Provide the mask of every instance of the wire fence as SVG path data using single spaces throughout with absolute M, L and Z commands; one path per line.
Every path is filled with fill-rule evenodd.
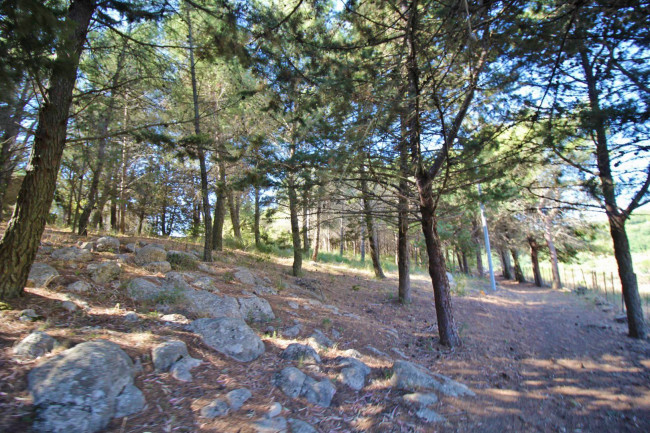
M 621 312 L 625 312 L 625 307 L 619 277 L 615 272 L 599 271 L 577 267 L 570 267 L 559 265 L 561 283 L 563 287 L 579 293 L 591 293 L 599 295 Z M 540 266 L 540 272 L 543 286 L 552 286 L 552 272 L 550 267 Z M 640 294 L 643 308 L 646 317 L 650 317 L 650 292 L 642 290 Z M 534 282 L 534 277 L 532 266 L 523 266 L 522 271 L 527 281 Z

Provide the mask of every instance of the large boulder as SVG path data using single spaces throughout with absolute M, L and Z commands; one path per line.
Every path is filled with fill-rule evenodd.
M 37 331 L 30 334 L 18 343 L 13 349 L 14 354 L 19 358 L 34 359 L 40 357 L 51 351 L 56 343 L 56 340 L 47 334 L 39 331 Z
M 251 321 L 262 322 L 271 320 L 275 318 L 273 311 L 269 303 L 265 299 L 255 296 L 251 297 L 240 297 L 238 300 L 240 307 L 241 316 L 247 321 Z
M 443 375 L 431 373 L 425 369 L 415 364 L 408 361 L 395 361 L 393 368 L 392 384 L 395 388 L 411 391 L 428 390 L 426 389 L 434 390 L 448 396 L 456 397 L 461 396 L 471 396 L 476 395 L 467 386 L 451 379 Z
M 167 252 L 166 259 L 171 265 L 173 270 L 193 270 L 197 269 L 199 262 L 196 256 L 190 253 L 179 251 L 172 250 Z
M 145 264 L 143 267 L 150 272 L 155 273 L 165 273 L 171 271 L 171 265 L 169 262 L 165 261 L 160 261 L 158 262 L 153 262 Z
M 311 403 L 324 407 L 329 407 L 332 399 L 336 391 L 336 389 L 328 379 L 318 381 L 308 376 L 298 369 L 294 367 L 287 367 L 274 375 L 274 384 L 285 394 L 290 397 L 295 398 L 299 396 L 303 396 Z
M 141 410 L 144 405 L 144 399 L 141 392 L 133 385 L 134 366 L 127 354 L 116 344 L 105 340 L 96 340 L 90 342 L 82 343 L 55 356 L 33 369 L 28 376 L 28 387 L 32 395 L 37 417 L 34 426 L 35 431 L 46 432 L 66 433 L 70 432 L 91 433 L 105 428 L 114 416 L 126 416 Z
M 109 236 L 99 238 L 96 242 L 96 248 L 98 252 L 119 252 L 120 244 L 119 239 Z
M 148 245 L 144 247 L 137 250 L 135 256 L 135 263 L 141 266 L 149 263 L 156 262 L 167 261 L 167 252 L 163 249 L 152 245 Z
M 105 262 L 91 268 L 91 278 L 95 283 L 104 284 L 108 283 L 115 280 L 119 278 L 122 270 L 120 266 L 117 262 L 109 261 L 111 262 Z
M 67 261 L 78 262 L 87 262 L 93 259 L 93 255 L 89 250 L 76 247 L 66 247 L 55 250 L 51 253 L 51 258 L 55 260 Z
M 30 270 L 28 277 L 27 286 L 40 288 L 41 287 L 46 287 L 49 282 L 53 279 L 59 275 L 58 271 L 51 266 L 47 264 L 43 263 L 33 263 Z
M 307 345 L 303 345 L 298 343 L 291 343 L 280 355 L 280 357 L 287 360 L 298 361 L 301 363 L 321 364 L 321 359 L 317 352 L 311 347 Z
M 184 292 L 186 309 L 191 312 L 198 315 L 212 317 L 212 318 L 227 317 L 241 319 L 242 317 L 240 310 L 240 306 L 236 298 L 226 296 L 222 296 L 203 290 L 197 290 L 191 289 Z
M 128 294 L 133 300 L 140 301 L 152 301 L 157 299 L 160 295 L 162 291 L 160 287 L 156 284 L 144 278 L 134 278 L 127 284 L 127 288 Z
M 152 359 L 155 369 L 161 372 L 170 371 L 173 377 L 179 380 L 187 382 L 193 381 L 190 370 L 195 367 L 201 364 L 201 360 L 193 358 L 189 355 L 186 345 L 183 341 L 177 340 L 171 340 L 155 346 L 152 352 Z
M 254 331 L 241 319 L 222 317 L 211 319 L 205 318 L 196 320 L 192 322 L 191 326 L 195 333 L 200 335 L 205 343 L 213 349 L 238 361 L 247 362 L 256 359 L 264 353 L 265 349 L 264 344 Z
M 365 384 L 365 378 L 371 371 L 367 365 L 358 359 L 350 357 L 341 357 L 336 359 L 342 368 L 339 376 L 339 380 L 346 385 L 355 390 L 361 390 Z

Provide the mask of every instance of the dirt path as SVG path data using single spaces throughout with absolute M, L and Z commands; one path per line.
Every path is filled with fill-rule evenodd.
M 519 285 L 501 281 L 502 288 L 493 295 L 473 295 L 456 299 L 457 312 L 465 343 L 461 350 L 447 355 L 441 370 L 461 377 L 478 391 L 476 399 L 455 402 L 445 408 L 458 407 L 458 416 L 454 419 L 454 412 L 445 414 L 452 422 L 447 431 L 520 432 L 650 432 L 650 343 L 632 340 L 625 335 L 626 326 L 615 322 L 613 311 L 570 293 L 540 289 L 528 284 Z

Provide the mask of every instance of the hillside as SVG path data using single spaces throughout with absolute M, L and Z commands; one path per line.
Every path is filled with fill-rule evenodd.
M 197 245 L 147 238 L 96 239 L 92 243 L 65 232 L 48 230 L 43 240 L 36 262 L 51 265 L 59 275 L 38 279 L 33 275 L 24 297 L 4 306 L 0 326 L 0 431 L 30 431 L 56 410 L 88 410 L 74 402 L 61 406 L 43 398 L 42 389 L 28 384 L 28 373 L 68 354 L 83 343 L 101 340 L 114 341 L 135 364 L 133 383 L 145 399 L 139 405 L 135 396 L 128 400 L 132 414 L 109 419 L 104 432 L 338 432 L 603 431 L 637 432 L 650 430 L 650 348 L 647 342 L 625 338 L 626 326 L 613 320 L 617 312 L 602 300 L 503 282 L 496 293 L 488 293 L 487 281 L 465 280 L 455 289 L 454 308 L 464 345 L 452 351 L 438 344 L 430 282 L 414 275 L 414 303 L 405 307 L 395 303 L 396 275 L 379 282 L 364 272 L 340 266 L 309 262 L 300 278 L 290 277 L 290 260 L 252 252 L 228 251 L 215 255 L 214 263 L 200 263 L 193 254 Z M 215 343 L 196 325 L 235 316 L 263 345 L 246 346 L 243 334 L 236 336 L 237 344 Z M 15 354 L 16 345 L 33 331 L 42 331 L 58 342 L 36 359 Z M 161 261 L 145 263 L 145 253 L 153 256 L 163 250 L 175 269 L 171 273 Z M 112 378 L 114 362 L 104 362 L 96 375 Z M 168 355 L 183 344 L 168 341 L 182 341 L 186 347 L 165 364 L 161 346 Z M 295 356 L 286 347 L 297 342 Z M 296 374 L 302 381 L 295 387 Z

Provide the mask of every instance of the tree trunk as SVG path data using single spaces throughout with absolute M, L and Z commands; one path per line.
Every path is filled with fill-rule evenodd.
M 97 164 L 94 171 L 88 194 L 88 200 L 80 216 L 78 230 L 78 235 L 87 236 L 87 228 L 89 219 L 92 211 L 95 206 L 97 198 L 99 182 L 103 172 L 104 163 L 106 158 L 105 153 L 108 142 L 108 137 L 109 127 L 112 120 L 115 109 L 116 100 L 115 89 L 117 89 L 125 58 L 127 45 L 127 39 L 125 38 L 123 44 L 122 49 L 118 57 L 116 70 L 113 76 L 111 84 L 111 95 L 108 101 L 107 109 L 102 118 L 98 132 L 100 137 L 98 146 L 97 157 Z
M 343 257 L 344 251 L 344 224 L 343 207 L 343 203 L 341 203 L 340 224 L 340 250 L 339 254 L 342 258 Z
M 478 276 L 481 277 L 484 275 L 484 271 L 482 259 L 481 242 L 480 228 L 477 221 L 473 217 L 472 222 L 472 237 L 474 241 Z
M 126 222 L 125 224 L 126 213 L 127 197 L 126 197 L 128 158 L 129 157 L 128 150 L 128 143 L 127 138 L 125 135 L 122 140 L 120 175 L 119 200 L 120 208 L 120 220 L 119 229 L 121 234 L 125 234 Z M 123 122 L 125 127 L 127 127 L 129 123 L 129 116 L 127 100 L 125 98 Z
M 360 228 L 360 258 L 362 263 L 365 263 L 365 244 L 366 246 L 365 240 L 366 236 L 365 235 L 365 221 L 362 221 Z
M 138 236 L 140 236 L 142 232 L 143 223 L 145 216 L 145 211 L 143 210 L 142 209 L 138 215 L 138 219 L 139 217 L 137 232 Z
M 316 215 L 316 231 L 313 251 L 311 259 L 313 261 L 317 261 L 319 252 L 320 240 L 321 226 L 321 222 L 322 202 L 319 195 L 317 206 Z
M 552 231 L 551 219 L 550 215 L 542 215 L 542 219 L 544 224 L 544 237 L 549 250 L 550 259 L 552 271 L 552 289 L 558 290 L 562 287 L 561 282 L 559 268 L 558 257 L 553 238 Z
M 634 338 L 645 339 L 647 334 L 641 299 L 639 295 L 637 278 L 635 274 L 628 240 L 625 228 L 625 221 L 633 209 L 632 205 L 624 212 L 618 207 L 615 183 L 611 168 L 611 164 L 607 139 L 605 116 L 600 107 L 599 94 L 596 81 L 586 48 L 583 46 L 579 51 L 587 85 L 591 114 L 592 128 L 596 134 L 596 155 L 600 182 L 614 248 L 614 253 L 617 263 L 627 314 L 629 335 Z
M 375 277 L 379 279 L 384 279 L 385 276 L 381 267 L 379 252 L 374 225 L 370 200 L 369 193 L 365 177 L 365 168 L 362 166 L 361 178 L 360 183 L 366 228 L 368 235 L 370 251 Z
M 212 262 L 212 221 L 211 221 L 206 160 L 204 146 L 201 139 L 198 139 L 197 154 L 200 166 L 201 189 L 204 223 L 204 243 L 203 260 L 206 262 Z M 194 115 L 194 127 L 197 138 L 201 137 L 198 93 L 195 66 L 193 36 L 190 11 L 187 8 L 188 39 L 189 45 L 190 67 L 192 87 Z
M 52 66 L 47 97 L 41 108 L 31 156 L 12 217 L 0 243 L 0 300 L 22 295 L 47 219 L 52 201 L 66 138 L 67 123 L 79 61 L 91 18 L 96 8 L 96 3 L 92 0 L 72 0 L 65 20 L 70 31 L 63 33 L 56 46 L 56 57 Z
M 505 279 L 509 280 L 513 280 L 514 278 L 510 257 L 508 253 L 504 248 L 499 248 L 499 254 L 501 259 L 502 265 L 502 274 Z
M 294 181 L 292 175 L 289 175 L 287 182 L 288 182 L 288 190 L 290 213 L 290 218 L 294 259 L 292 267 L 292 275 L 297 277 L 301 275 L 302 267 L 302 259 L 301 236 L 298 215 L 298 203 Z
M 306 189 L 304 195 L 303 199 L 302 226 L 303 248 L 304 253 L 308 256 L 310 248 L 309 233 L 309 189 Z
M 465 250 L 461 250 L 461 254 L 463 266 L 463 272 L 467 275 L 471 274 L 470 273 L 468 262 L 467 254 L 466 254 Z
M 518 283 L 525 283 L 525 278 L 521 268 L 519 258 L 519 254 L 517 250 L 513 248 L 510 251 L 513 259 L 514 265 L 514 270 L 515 278 Z
M 261 246 L 260 229 L 260 187 L 255 185 L 254 190 L 254 231 L 255 245 L 258 250 Z
M 219 171 L 219 181 L 216 190 L 216 194 L 217 198 L 215 206 L 215 213 L 213 233 L 213 248 L 217 251 L 222 251 L 223 247 L 223 229 L 225 218 L 225 185 L 226 181 L 225 166 L 222 161 L 218 165 Z
M 242 239 L 240 222 L 239 209 L 236 200 L 235 194 L 229 187 L 227 196 L 228 200 L 229 207 L 232 226 L 233 230 L 233 235 L 240 246 L 242 243 Z
M 538 252 L 540 248 L 535 238 L 530 235 L 527 239 L 530 247 L 531 257 L 531 263 L 533 268 L 534 280 L 536 286 L 541 288 L 543 284 L 539 265 Z

